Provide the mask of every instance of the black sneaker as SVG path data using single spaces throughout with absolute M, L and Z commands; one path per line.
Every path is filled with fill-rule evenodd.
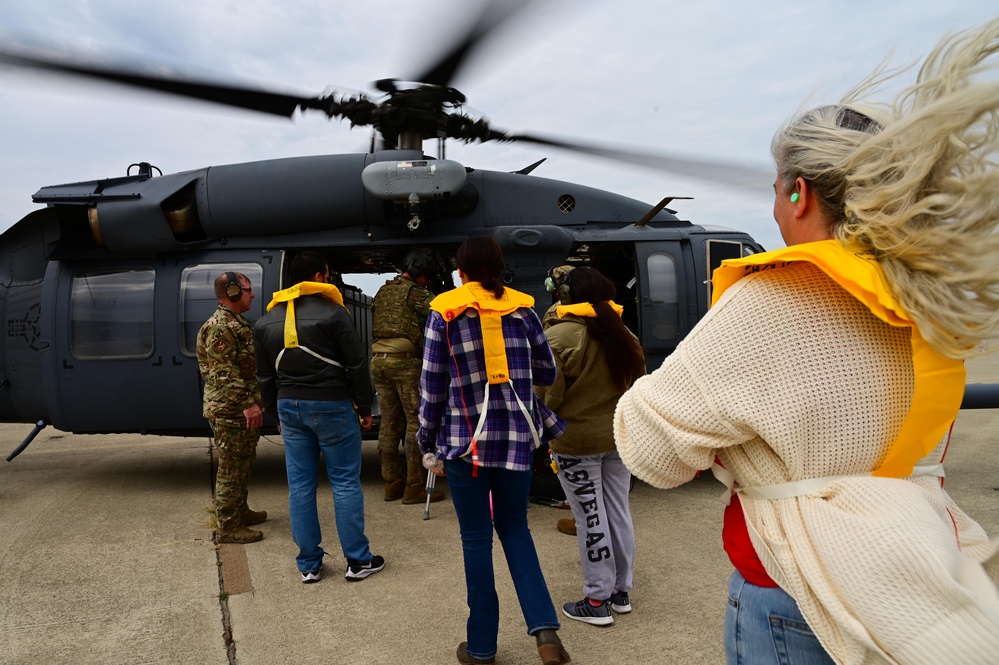
M 604 601 L 600 606 L 593 606 L 590 602 L 588 598 L 583 598 L 582 601 L 565 603 L 563 607 L 563 613 L 568 617 L 577 620 L 595 625 L 609 625 L 614 623 L 614 619 L 611 613 L 609 601 Z
M 613 611 L 619 613 L 628 613 L 632 611 L 632 609 L 628 592 L 617 591 L 609 599 L 610 606 Z
M 313 571 L 300 571 L 301 577 L 301 581 L 306 584 L 313 583 L 320 581 L 322 577 L 322 569 L 320 568 Z
M 359 581 L 382 570 L 385 565 L 385 561 L 382 556 L 374 555 L 370 561 L 364 563 L 348 560 L 345 578 L 348 581 Z

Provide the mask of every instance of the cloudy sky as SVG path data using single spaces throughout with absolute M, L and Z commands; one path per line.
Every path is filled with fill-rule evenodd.
M 673 4 L 655 0 L 539 0 L 491 36 L 452 83 L 468 96 L 468 109 L 485 115 L 498 128 L 583 140 L 599 144 L 769 168 L 769 143 L 774 130 L 799 108 L 834 101 L 890 55 L 895 64 L 915 62 L 945 33 L 978 25 L 999 12 L 983 0 L 803 0 L 799 2 L 712 0 Z M 0 41 L 55 46 L 79 54 L 140 60 L 213 80 L 238 82 L 311 95 L 327 89 L 370 91 L 373 80 L 416 76 L 459 28 L 472 0 L 391 1 L 249 0 L 5 0 L 0 6 Z M 300 155 L 366 151 L 371 132 L 312 115 L 290 121 L 214 105 L 41 74 L 0 70 L 0 231 L 34 209 L 29 196 L 45 185 L 124 175 L 129 164 L 147 160 L 167 173 L 212 165 Z M 767 181 L 755 192 L 537 146 L 449 145 L 448 157 L 479 168 L 514 171 L 547 156 L 537 175 L 612 190 L 653 204 L 668 194 L 696 197 L 673 205 L 682 219 L 746 230 L 769 248 L 783 246 L 771 215 L 772 194 Z

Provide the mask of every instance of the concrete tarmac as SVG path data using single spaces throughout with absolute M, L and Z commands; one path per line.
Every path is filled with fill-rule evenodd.
M 383 502 L 375 443 L 365 442 L 363 468 L 367 530 L 374 552 L 387 558 L 386 570 L 362 582 L 347 583 L 335 531 L 331 492 L 320 483 L 319 505 L 327 556 L 323 581 L 308 586 L 299 582 L 289 524 L 283 454 L 278 436 L 261 440 L 250 490 L 251 507 L 269 512 L 264 541 L 248 545 L 213 546 L 208 515 L 212 486 L 212 461 L 208 439 L 121 435 L 71 435 L 46 428 L 18 459 L 0 463 L 0 663 L 148 663 L 269 665 L 275 663 L 326 664 L 453 663 L 467 614 L 458 526 L 448 490 L 449 500 L 431 505 L 431 519 L 422 520 L 424 506 Z M 596 627 L 565 619 L 560 634 L 575 663 L 724 663 L 722 638 L 729 564 L 720 544 L 722 487 L 708 475 L 666 493 L 638 482 L 631 496 L 637 543 L 632 613 L 618 616 L 611 627 Z M 993 536 L 999 536 L 999 409 L 961 412 L 947 464 L 947 487 L 959 504 Z M 570 512 L 532 504 L 529 519 L 555 605 L 582 598 L 581 570 L 575 539 L 557 532 L 555 522 Z M 522 665 L 539 663 L 532 638 L 528 638 L 499 544 L 494 549 L 501 614 L 498 663 Z M 999 382 L 999 356 L 971 362 L 968 382 Z M 0 451 L 5 457 L 25 438 L 31 425 L 0 425 Z

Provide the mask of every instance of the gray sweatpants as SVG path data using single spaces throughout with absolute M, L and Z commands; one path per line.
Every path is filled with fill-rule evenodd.
M 594 455 L 573 456 L 556 453 L 554 457 L 559 470 L 558 475 L 577 524 L 577 536 L 584 579 L 584 594 L 589 598 L 600 601 L 606 600 L 617 591 L 629 592 L 632 587 L 635 544 L 629 501 L 630 473 L 615 450 Z

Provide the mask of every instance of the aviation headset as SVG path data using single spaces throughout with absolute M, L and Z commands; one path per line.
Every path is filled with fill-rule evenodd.
M 403 262 L 404 271 L 414 278 L 418 278 L 427 275 L 433 266 L 433 261 L 431 257 L 427 252 L 420 250 L 413 250 L 406 255 Z
M 230 301 L 235 302 L 239 301 L 243 295 L 243 290 L 235 273 L 231 271 L 227 271 L 225 274 L 228 280 L 226 287 L 226 294 Z
M 570 289 L 572 266 L 564 265 L 555 267 L 548 271 L 548 276 L 545 281 L 545 286 L 548 293 L 555 293 L 562 304 L 571 304 L 571 293 Z

